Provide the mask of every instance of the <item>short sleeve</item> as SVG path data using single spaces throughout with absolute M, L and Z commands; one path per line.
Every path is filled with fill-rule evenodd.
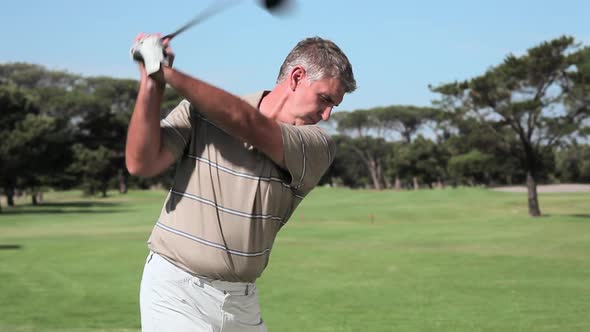
M 284 123 L 280 123 L 283 141 L 284 159 L 286 169 L 291 176 L 291 186 L 300 191 L 302 195 L 305 195 L 313 189 L 333 161 L 335 154 L 335 144 L 330 136 L 322 129 L 318 126 L 314 125 L 296 126 Z
M 192 130 L 191 111 L 191 105 L 187 100 L 183 100 L 165 117 L 161 120 L 160 124 L 162 136 L 162 141 L 165 147 L 174 154 L 177 159 L 181 156 L 190 140 Z

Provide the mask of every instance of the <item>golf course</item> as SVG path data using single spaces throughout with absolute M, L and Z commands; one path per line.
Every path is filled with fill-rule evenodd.
M 279 234 L 271 253 L 269 265 L 258 282 L 263 317 L 270 332 L 435 331 L 469 332 L 564 331 L 590 331 L 590 193 L 539 193 L 539 200 L 543 217 L 528 217 L 526 194 L 494 191 L 481 188 L 465 188 L 407 191 L 378 191 L 335 188 L 316 188 L 303 202 Z M 14 208 L 3 203 L 0 218 L 0 332 L 60 331 L 109 332 L 140 331 L 138 289 L 147 250 L 146 241 L 159 213 L 166 191 L 109 192 L 108 198 L 85 197 L 78 191 L 45 193 L 43 204 L 32 206 L 29 198 L 19 198 Z

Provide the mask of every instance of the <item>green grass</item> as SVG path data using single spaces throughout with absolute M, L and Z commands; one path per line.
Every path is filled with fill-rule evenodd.
M 590 194 L 540 194 L 540 202 L 544 217 L 534 219 L 527 216 L 526 195 L 474 189 L 427 190 L 412 192 L 378 192 L 319 188 L 312 192 L 278 236 L 268 268 L 259 282 L 263 315 L 270 331 L 590 331 Z M 138 288 L 144 260 L 147 253 L 145 242 L 161 207 L 165 192 L 147 191 L 121 195 L 113 193 L 106 199 L 82 198 L 78 192 L 50 193 L 42 206 L 19 205 L 15 208 L 4 207 L 0 218 L 0 291 L 0 331 L 139 331 Z

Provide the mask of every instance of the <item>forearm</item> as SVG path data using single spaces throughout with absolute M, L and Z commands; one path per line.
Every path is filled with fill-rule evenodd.
M 163 76 L 165 81 L 181 95 L 185 98 L 203 114 L 216 125 L 234 137 L 252 145 L 272 159 L 278 165 L 284 165 L 281 129 L 276 121 L 263 115 L 257 109 L 241 99 L 223 90 L 210 85 L 202 81 L 168 67 L 163 67 Z
M 164 85 L 156 83 L 153 79 L 142 79 L 133 113 L 130 122 L 127 135 L 126 154 L 126 164 L 128 169 L 131 174 L 148 175 L 147 169 L 159 156 L 161 149 L 160 118 L 160 109 L 163 97 Z
M 233 136 L 255 145 L 254 124 L 267 120 L 253 107 L 241 99 L 223 90 L 171 68 L 165 66 L 163 70 L 165 81 L 181 95 L 183 96 L 203 114 L 214 123 Z

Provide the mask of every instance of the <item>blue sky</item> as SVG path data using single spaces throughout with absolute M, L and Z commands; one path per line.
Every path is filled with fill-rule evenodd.
M 345 52 L 352 63 L 359 89 L 346 97 L 338 109 L 351 110 L 398 104 L 429 105 L 437 96 L 430 93 L 427 86 L 470 78 L 501 62 L 508 53 L 522 54 L 530 47 L 565 34 L 573 36 L 584 45 L 590 45 L 590 2 L 565 0 L 461 1 L 409 1 L 295 0 L 295 10 L 289 15 L 274 16 L 263 11 L 254 0 L 233 0 L 239 3 L 177 37 L 173 43 L 177 68 L 237 94 L 244 94 L 273 87 L 279 66 L 290 49 L 302 38 L 316 35 L 334 40 Z M 92 1 L 70 0 L 20 0 L 3 2 L 0 13 L 0 29 L 3 33 L 3 45 L 0 49 L 0 63 L 23 61 L 87 76 L 104 75 L 122 78 L 138 78 L 137 68 L 127 54 L 137 32 L 171 32 L 213 2 L 222 0 L 176 0 L 162 1 L 110 0 Z

